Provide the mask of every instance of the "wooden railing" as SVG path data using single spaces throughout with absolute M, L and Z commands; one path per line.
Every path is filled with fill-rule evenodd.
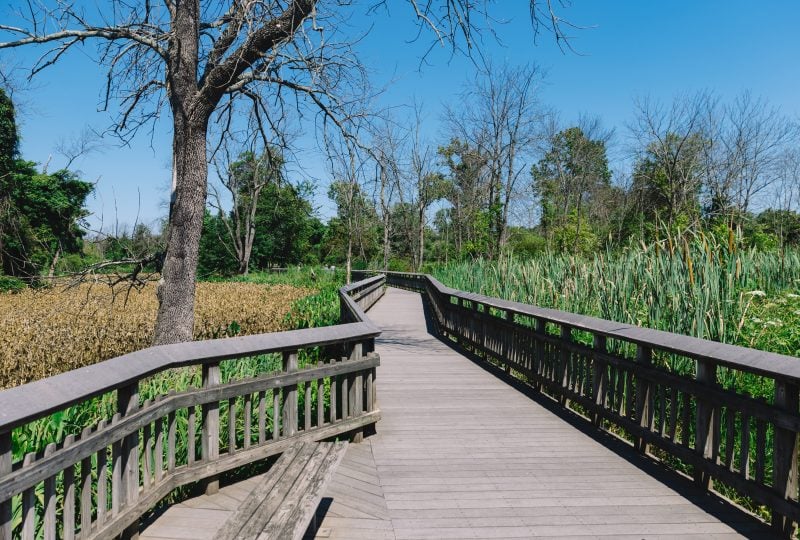
M 281 452 L 297 439 L 320 440 L 342 435 L 356 437 L 380 418 L 376 398 L 375 369 L 380 362 L 372 344 L 379 331 L 363 313 L 383 294 L 384 277 L 378 276 L 340 289 L 342 324 L 336 326 L 154 347 L 0 392 L 0 539 L 108 538 L 135 534 L 138 518 L 179 487 L 201 481 L 207 492 L 215 492 L 221 474 Z M 46 446 L 43 452 L 29 452 L 17 458 L 22 437 L 53 415 L 71 407 L 95 413 L 114 402 L 116 411 L 95 423 Z M 245 378 L 235 376 L 246 361 L 257 368 L 274 362 L 279 371 Z M 175 391 L 174 381 L 196 379 L 200 371 L 199 383 Z
M 692 475 L 699 485 L 747 503 L 750 509 L 769 511 L 773 525 L 782 536 L 791 536 L 800 517 L 798 498 L 798 456 L 800 359 L 487 297 L 448 288 L 429 275 L 387 272 L 387 284 L 422 292 L 429 303 L 438 332 L 461 347 L 502 368 L 601 427 L 632 442 L 642 452 L 654 456 L 668 466 Z M 742 388 L 760 388 L 760 395 L 751 395 Z

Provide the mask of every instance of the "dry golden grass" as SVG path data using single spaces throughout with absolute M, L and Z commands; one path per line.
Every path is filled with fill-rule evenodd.
M 126 303 L 124 293 L 113 298 L 110 287 L 85 285 L 74 289 L 27 290 L 17 294 L 0 294 L 0 389 L 15 386 L 144 348 L 151 344 L 157 305 L 155 286 L 151 284 L 140 291 L 131 291 Z M 249 283 L 198 283 L 195 320 L 195 339 L 206 339 L 226 336 L 231 333 L 252 334 L 277 331 L 287 329 L 284 320 L 294 301 L 308 295 L 314 291 L 286 285 L 269 286 Z M 233 321 L 239 328 L 232 332 L 228 329 Z

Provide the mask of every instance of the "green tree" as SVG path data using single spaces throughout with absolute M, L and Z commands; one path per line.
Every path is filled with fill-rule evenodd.
M 702 165 L 703 137 L 698 133 L 682 136 L 669 132 L 664 138 L 650 143 L 644 154 L 635 164 L 631 192 L 636 202 L 633 209 L 635 216 L 631 222 L 638 222 L 645 238 L 653 238 L 658 236 L 662 227 L 672 233 L 680 232 L 700 225 L 701 210 L 700 195 L 703 184 Z
M 592 215 L 607 191 L 611 189 L 611 174 L 608 164 L 605 135 L 588 136 L 582 127 L 571 127 L 554 134 L 550 139 L 549 149 L 541 160 L 532 167 L 533 188 L 541 204 L 541 228 L 546 237 L 559 248 L 579 252 L 594 248 L 595 242 L 589 238 L 595 236 L 590 230 L 596 230 L 599 224 L 594 220 L 590 227 L 585 216 Z
M 302 184 L 296 187 L 289 184 L 280 185 L 270 184 L 262 191 L 255 218 L 256 236 L 252 252 L 252 262 L 256 267 L 263 268 L 275 266 L 283 267 L 299 263 L 314 263 L 316 258 L 312 252 L 312 237 L 318 230 L 318 220 L 313 215 L 313 209 L 309 199 L 314 189 L 308 184 Z
M 235 253 L 229 244 L 227 233 L 222 216 L 218 214 L 214 215 L 206 209 L 204 216 L 202 232 L 200 242 L 198 264 L 198 275 L 202 277 L 213 275 L 232 275 L 237 271 L 238 265 Z
M 442 230 L 447 228 L 455 245 L 455 252 L 458 257 L 473 256 L 485 256 L 489 254 L 489 244 L 491 236 L 490 225 L 491 224 L 486 172 L 487 158 L 479 149 L 458 139 L 453 139 L 449 144 L 437 150 L 446 168 L 443 190 L 444 197 L 452 206 L 451 211 L 446 214 L 449 219 L 449 227 L 442 222 L 438 228 Z
M 324 241 L 329 248 L 325 260 L 329 262 L 345 263 L 348 277 L 354 260 L 360 261 L 359 267 L 367 264 L 376 256 L 380 249 L 380 220 L 374 206 L 367 198 L 361 187 L 357 182 L 346 180 L 336 180 L 330 184 L 328 196 L 337 205 L 337 217 L 330 220 Z
M 81 253 L 83 233 L 82 221 L 88 214 L 84 207 L 86 199 L 93 189 L 93 184 L 81 180 L 72 172 L 63 170 L 50 174 L 39 173 L 32 162 L 18 160 L 10 184 L 10 197 L 16 217 L 12 217 L 17 226 L 3 243 L 5 247 L 4 270 L 8 274 L 31 278 L 49 266 L 49 275 L 53 274 L 61 255 Z
M 65 254 L 80 254 L 82 246 L 83 230 L 80 224 L 87 214 L 84 208 L 86 199 L 93 189 L 93 184 L 80 180 L 73 172 L 62 170 L 49 174 L 38 172 L 34 163 L 18 159 L 18 144 L 19 138 L 15 122 L 13 103 L 4 92 L 0 89 L 0 267 L 5 274 L 33 281 L 46 267 L 53 274 L 60 258 Z
M 221 219 L 227 236 L 228 244 L 232 249 L 237 261 L 239 274 L 246 275 L 249 271 L 253 248 L 258 235 L 265 231 L 257 231 L 257 214 L 268 210 L 262 204 L 264 190 L 270 187 L 277 187 L 283 182 L 284 176 L 283 170 L 285 162 L 282 154 L 279 149 L 268 147 L 259 155 L 251 151 L 242 152 L 238 158 L 227 166 L 225 171 L 220 174 L 222 184 L 232 200 L 231 211 L 224 211 L 219 192 L 212 187 L 212 196 L 210 203 Z

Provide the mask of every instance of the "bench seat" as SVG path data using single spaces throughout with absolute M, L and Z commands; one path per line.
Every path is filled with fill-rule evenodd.
M 302 538 L 314 516 L 325 489 L 342 459 L 347 447 L 348 442 L 305 442 L 296 444 L 286 450 L 270 469 L 263 480 L 225 523 L 217 536 L 219 540 L 241 540 L 298 539 Z

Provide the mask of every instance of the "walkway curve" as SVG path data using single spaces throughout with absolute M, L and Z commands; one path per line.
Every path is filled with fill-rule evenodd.
M 690 482 L 660 468 L 602 433 L 587 434 L 565 420 L 562 413 L 526 396 L 428 333 L 420 294 L 389 288 L 385 296 L 369 311 L 369 317 L 383 332 L 375 345 L 382 358 L 377 377 L 379 402 L 382 413 L 377 434 L 360 445 L 352 445 L 327 495 L 333 499 L 318 530 L 317 538 L 413 539 L 570 537 L 577 538 L 763 538 L 770 533 L 763 525 L 734 507 L 693 489 Z
M 315 538 L 347 539 L 564 538 L 647 539 L 678 538 L 685 539 L 770 538 L 770 529 L 744 512 L 710 494 L 695 489 L 691 482 L 635 453 L 630 447 L 580 421 L 571 423 L 570 415 L 544 398 L 530 397 L 428 333 L 420 294 L 389 288 L 384 296 L 369 312 L 370 319 L 384 331 L 375 346 L 382 359 L 377 375 L 379 405 L 383 414 L 375 435 L 350 446 L 318 510 L 319 528 Z M 141 540 L 188 539 L 213 539 L 218 528 L 260 480 L 260 476 L 222 488 L 217 495 L 197 497 L 171 507 L 142 533 Z

